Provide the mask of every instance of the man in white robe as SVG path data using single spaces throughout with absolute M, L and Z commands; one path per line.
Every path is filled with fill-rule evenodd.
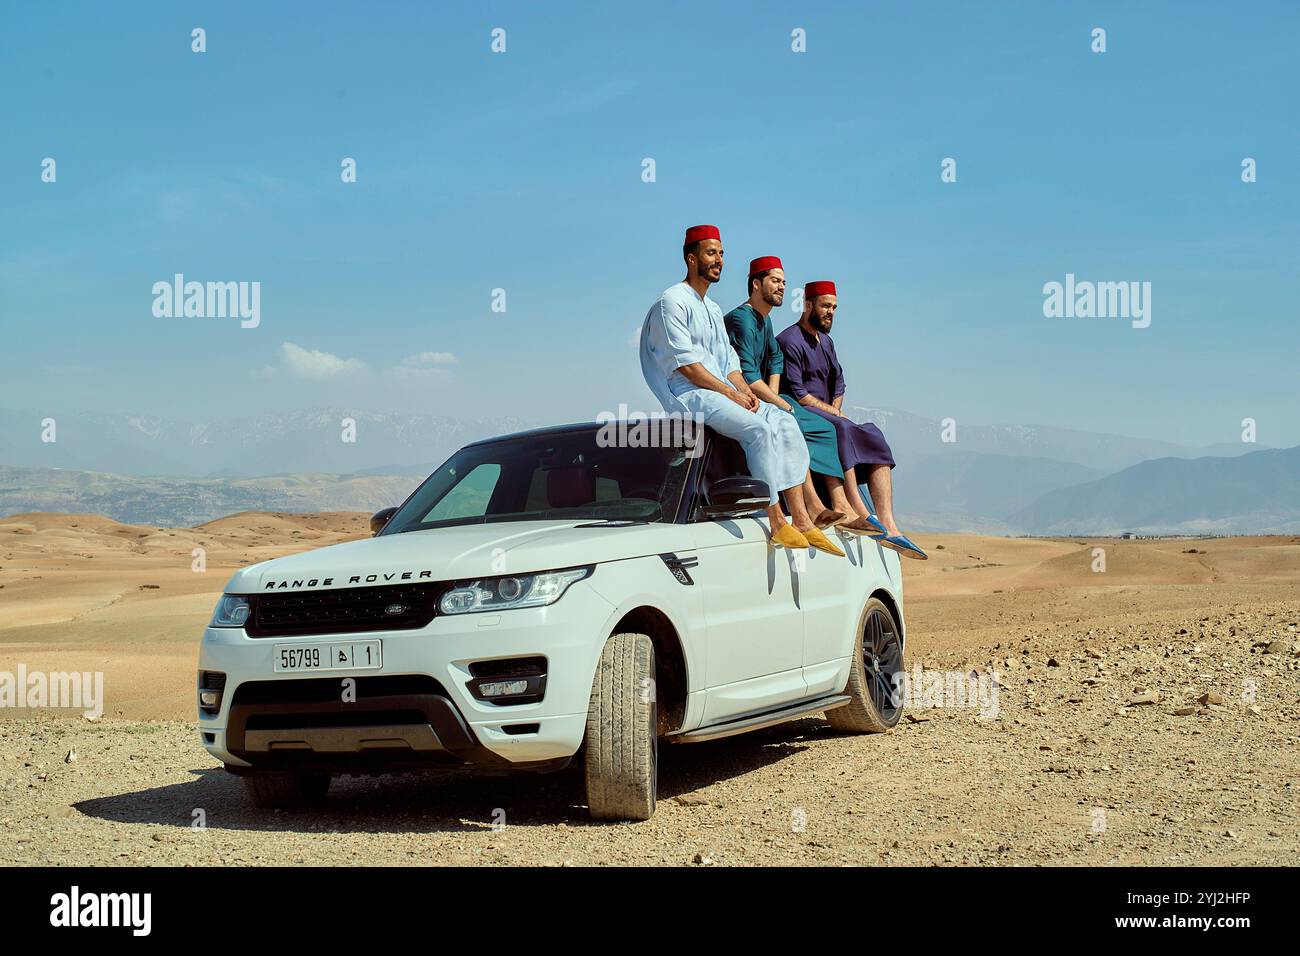
M 735 439 L 743 448 L 751 475 L 767 483 L 770 497 L 768 510 L 772 543 L 790 548 L 812 548 L 843 556 L 843 552 L 817 529 L 807 513 L 801 489 L 810 464 L 807 446 L 794 416 L 759 400 L 743 379 L 737 355 L 729 340 L 720 307 L 706 295 L 709 287 L 721 277 L 723 250 L 718 230 L 713 226 L 696 226 L 686 231 L 683 253 L 687 268 L 687 279 L 667 289 L 646 315 L 640 338 L 641 366 L 648 385 L 667 411 L 689 414 L 717 432 Z M 783 493 L 791 517 L 788 523 L 779 502 Z

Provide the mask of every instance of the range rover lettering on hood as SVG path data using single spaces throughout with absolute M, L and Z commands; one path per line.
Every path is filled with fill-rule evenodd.
M 384 572 L 362 575 L 352 575 L 348 577 L 346 583 L 342 583 L 337 586 L 373 584 L 397 581 L 420 580 L 431 580 L 434 573 L 430 570 L 418 571 Z M 332 576 L 324 578 L 313 578 L 270 580 L 263 585 L 263 590 L 326 587 L 335 586 L 336 578 Z

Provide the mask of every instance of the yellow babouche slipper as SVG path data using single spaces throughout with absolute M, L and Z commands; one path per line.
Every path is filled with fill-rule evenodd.
M 783 523 L 776 532 L 771 535 L 771 540 L 774 545 L 791 549 L 805 549 L 809 547 L 809 542 L 805 535 L 789 523 Z
M 821 530 L 815 528 L 801 532 L 804 536 L 811 547 L 823 552 L 839 556 L 845 556 L 845 553 L 825 536 Z

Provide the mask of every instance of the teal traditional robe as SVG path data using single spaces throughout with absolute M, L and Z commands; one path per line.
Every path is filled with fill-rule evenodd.
M 751 384 L 761 379 L 765 384 L 771 375 L 783 375 L 785 360 L 783 351 L 776 339 L 769 316 L 761 316 L 746 302 L 725 315 L 725 327 L 732 346 L 738 358 L 741 371 L 746 382 Z M 811 471 L 834 477 L 843 477 L 844 471 L 840 462 L 833 425 L 795 401 L 789 400 L 795 418 L 807 444 Z

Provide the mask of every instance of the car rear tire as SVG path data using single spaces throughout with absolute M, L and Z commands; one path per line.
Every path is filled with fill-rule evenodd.
M 889 608 L 877 598 L 871 598 L 865 607 L 845 692 L 851 697 L 851 702 L 824 714 L 833 729 L 848 733 L 877 733 L 887 731 L 897 724 L 903 713 L 900 676 L 903 672 L 903 654 L 899 629 Z
M 610 636 L 601 654 L 592 686 L 584 740 L 586 797 L 592 818 L 604 820 L 648 820 L 654 813 L 657 797 L 657 767 L 658 747 L 654 649 L 650 637 L 637 633 L 621 633 Z
M 285 809 L 318 804 L 324 800 L 332 778 L 330 774 L 292 771 L 264 771 L 252 771 L 243 777 L 250 800 L 254 806 L 267 809 Z

